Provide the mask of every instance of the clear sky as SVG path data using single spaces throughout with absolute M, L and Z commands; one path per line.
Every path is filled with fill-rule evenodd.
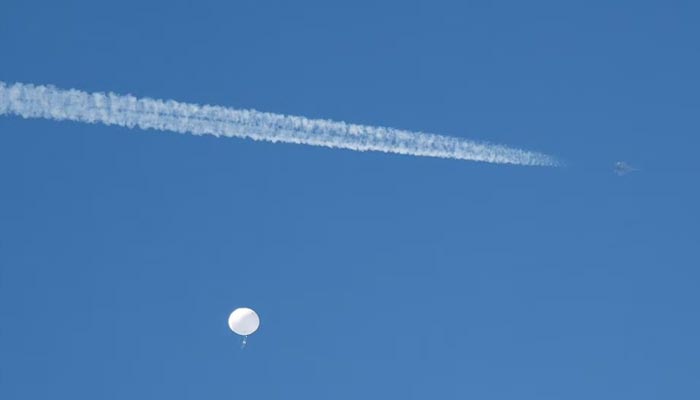
M 565 168 L 517 167 L 143 131 L 76 123 L 0 117 L 0 398 L 5 399 L 549 399 L 700 399 L 700 293 L 699 170 L 700 4 L 696 1 L 187 1 L 3 1 L 0 7 L 0 80 L 197 102 L 425 131 L 495 142 L 553 154 L 568 162 Z M 229 312 L 240 305 L 257 309 L 263 323 L 244 350 L 225 324 Z M 642 170 L 619 178 L 611 167 L 622 159 Z

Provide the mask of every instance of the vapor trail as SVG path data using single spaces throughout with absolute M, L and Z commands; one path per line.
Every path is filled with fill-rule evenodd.
M 0 81 L 0 114 L 13 114 L 28 118 L 40 118 L 115 125 L 131 128 L 151 129 L 198 135 L 208 135 L 245 138 L 275 142 L 293 143 L 361 151 L 376 151 L 409 155 L 435 157 L 496 163 L 535 166 L 557 166 L 557 160 L 544 154 L 453 137 L 381 127 L 367 126 L 317 119 L 214 106 L 182 103 L 171 100 L 158 100 L 111 93 L 89 93 L 73 89 L 65 90 L 50 86 L 17 83 L 9 85 Z

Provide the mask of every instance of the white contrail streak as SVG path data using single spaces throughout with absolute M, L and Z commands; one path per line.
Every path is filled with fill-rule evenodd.
M 9 85 L 0 81 L 0 114 L 13 114 L 28 118 L 41 118 L 92 123 L 202 135 L 246 138 L 275 142 L 293 143 L 361 151 L 376 151 L 409 155 L 435 157 L 496 163 L 535 166 L 557 166 L 558 162 L 553 158 L 544 154 L 446 136 L 381 127 L 367 126 L 324 120 L 207 105 L 200 105 L 106 93 L 89 93 L 73 89 L 65 90 L 50 86 L 17 83 Z

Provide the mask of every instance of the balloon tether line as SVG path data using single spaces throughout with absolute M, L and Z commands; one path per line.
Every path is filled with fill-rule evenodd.
M 247 343 L 247 337 L 249 336 L 245 335 L 244 335 L 241 347 L 241 349 L 245 348 L 245 347 Z

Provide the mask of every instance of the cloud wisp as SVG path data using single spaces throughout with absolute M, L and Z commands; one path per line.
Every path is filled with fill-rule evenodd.
M 202 105 L 108 93 L 90 93 L 73 89 L 65 90 L 50 86 L 16 83 L 10 85 L 0 81 L 0 115 L 5 114 L 17 115 L 26 118 L 39 118 L 114 125 L 131 128 L 149 129 L 187 134 L 243 138 L 273 142 L 291 143 L 361 151 L 375 151 L 408 155 L 530 166 L 558 166 L 556 158 L 541 153 L 454 137 L 382 127 L 352 124 L 328 120 L 316 119 L 217 106 Z

